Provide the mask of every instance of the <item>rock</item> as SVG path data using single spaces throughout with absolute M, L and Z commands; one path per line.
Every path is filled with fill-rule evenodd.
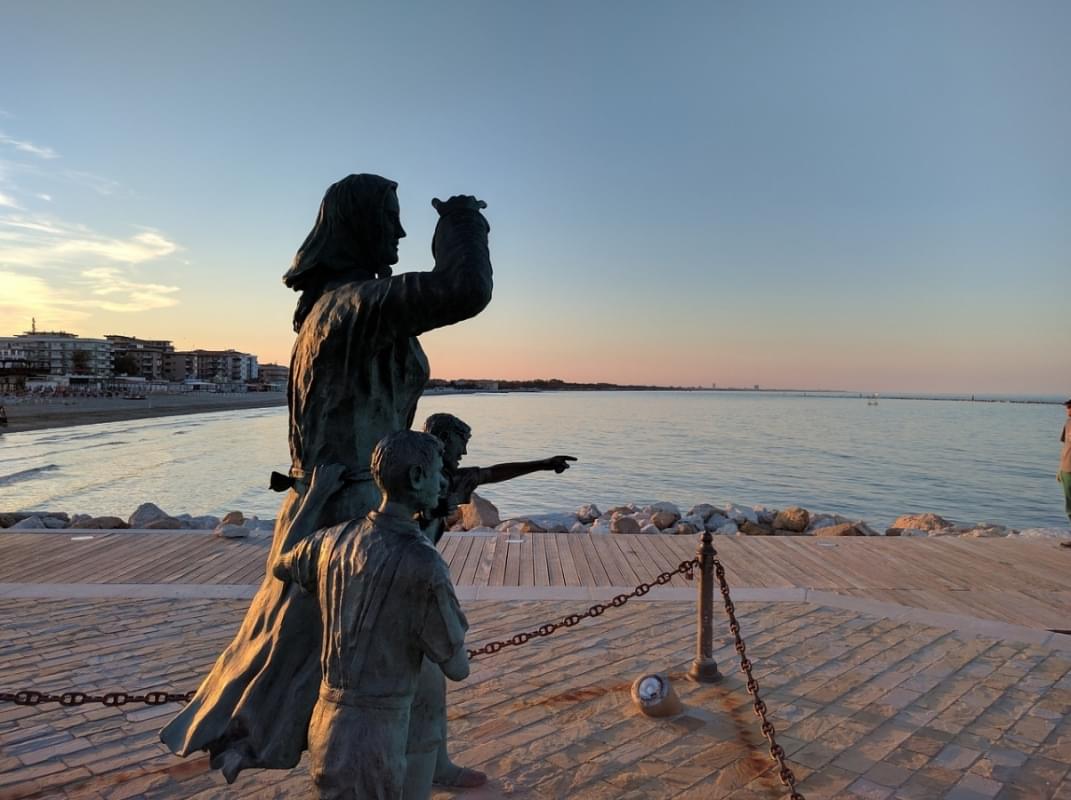
M 244 519 L 243 523 L 230 523 L 233 524 L 239 524 L 251 530 L 259 530 L 261 527 L 261 522 L 257 516 L 255 515 Z
M 731 520 L 727 520 L 722 526 L 713 532 L 717 535 L 737 535 L 739 531 L 737 524 Z
M 724 510 L 726 516 L 738 523 L 746 520 L 758 524 L 758 516 L 753 509 L 741 507 L 731 503 L 725 505 Z
M 591 523 L 603 515 L 595 504 L 586 504 L 577 509 L 576 514 L 579 521 L 586 524 Z
M 718 513 L 716 508 L 713 505 L 704 503 L 694 505 L 690 508 L 685 516 L 700 516 L 705 522 L 713 513 Z
M 826 526 L 815 530 L 815 535 L 819 537 L 863 536 L 864 534 L 857 529 L 856 526 L 850 523 L 842 523 L 834 525 Z
M 579 521 L 575 513 L 569 512 L 561 513 L 541 513 L 525 515 L 518 518 L 523 519 L 528 519 L 534 522 L 550 533 L 554 527 L 563 527 L 567 532 L 575 523 Z
M 521 533 L 545 533 L 546 529 L 530 519 L 521 520 L 516 530 Z
M 778 512 L 761 505 L 757 505 L 752 508 L 758 519 L 759 524 L 771 526 Z
M 599 518 L 592 524 L 588 530 L 589 533 L 594 534 L 608 534 L 612 532 L 610 520 L 603 518 Z
M 660 501 L 650 505 L 651 513 L 662 511 L 665 511 L 675 515 L 678 519 L 682 516 L 679 508 L 676 504 L 666 501 Z
M 464 529 L 460 522 L 456 522 L 449 527 L 449 532 L 460 532 L 464 531 Z
M 660 530 L 667 529 L 676 523 L 680 516 L 669 511 L 659 510 L 652 513 L 650 519 L 650 523 Z
M 141 526 L 142 529 L 151 530 L 176 530 L 186 528 L 186 524 L 179 520 L 169 516 L 164 516 L 145 523 Z
M 899 517 L 893 522 L 891 527 L 906 528 L 910 528 L 928 531 L 940 530 L 952 528 L 953 524 L 938 515 L 930 513 L 925 513 L 921 514 L 913 514 L 903 515 Z
M 230 539 L 245 538 L 249 536 L 251 530 L 241 525 L 222 523 L 214 530 L 214 535 L 218 537 Z
M 155 520 L 163 518 L 172 519 L 169 515 L 153 503 L 142 503 L 131 515 L 127 521 L 131 529 L 146 529 L 149 523 Z
M 629 515 L 618 513 L 612 519 L 610 525 L 610 532 L 616 534 L 639 534 L 641 530 L 639 523 Z
M 1005 535 L 991 528 L 979 527 L 958 534 L 960 538 L 998 538 Z
M 1071 539 L 1071 529 L 1063 528 L 1030 528 L 1020 531 L 1019 536 L 1023 538 L 1034 539 Z
M 813 532 L 820 528 L 837 524 L 837 520 L 832 515 L 826 514 L 811 514 L 807 531 Z
M 696 532 L 702 532 L 705 528 L 705 522 L 701 516 L 697 515 L 685 515 L 678 521 L 681 523 L 686 523 L 695 529 Z
M 90 515 L 86 514 L 76 514 L 71 517 L 71 527 L 74 527 L 76 523 L 85 521 L 94 518 Z M 124 527 L 126 526 L 125 520 L 123 523 Z
M 460 505 L 462 526 L 468 531 L 478 527 L 497 527 L 501 522 L 498 509 L 490 502 L 473 492 L 470 503 Z
M 554 523 L 546 528 L 546 532 L 551 533 L 565 533 L 569 532 L 569 528 L 567 528 L 564 524 L 560 523 Z
M 683 520 L 677 524 L 675 533 L 678 535 L 693 535 L 697 534 L 699 529 L 693 524 Z
M 654 523 L 649 523 L 641 527 L 640 533 L 649 535 L 653 534 L 657 534 L 661 533 L 661 529 L 659 529 Z
M 87 529 L 96 530 L 119 529 L 125 529 L 129 528 L 128 523 L 120 518 L 112 516 L 92 517 L 87 517 L 83 519 L 76 519 L 70 526 L 71 529 Z
M 627 515 L 635 514 L 639 509 L 633 504 L 627 504 L 611 508 L 602 515 L 602 517 L 611 519 L 616 515 L 622 514 Z
M 706 520 L 704 524 L 704 530 L 711 532 L 717 532 L 718 530 L 729 522 L 728 518 L 719 513 L 712 513 Z
M 217 527 L 221 524 L 220 518 L 210 515 L 203 515 L 199 516 L 185 518 L 182 516 L 176 518 L 185 520 L 191 529 L 206 530 L 211 530 Z
M 45 527 L 49 529 L 62 529 L 68 527 L 68 522 L 55 516 L 46 516 L 41 518 Z
M 26 517 L 22 515 L 4 512 L 6 513 L 0 513 L 0 528 L 5 529 L 11 527 Z
M 806 530 L 810 522 L 810 514 L 806 509 L 796 506 L 792 506 L 777 513 L 773 522 L 773 528 L 800 533 Z
M 570 533 L 588 533 L 588 527 L 582 522 L 578 521 L 569 530 Z
M 745 520 L 737 524 L 740 532 L 750 536 L 770 536 L 774 535 L 774 530 L 770 527 L 754 522 Z
M 243 513 L 240 511 L 228 511 L 222 518 L 219 525 L 236 525 L 240 526 L 244 524 L 245 520 Z
M 881 534 L 864 521 L 858 520 L 853 523 L 862 534 L 868 536 L 880 536 Z
M 886 528 L 885 536 L 890 537 L 898 537 L 902 536 L 904 529 L 900 528 L 892 527 Z
M 38 530 L 46 528 L 43 518 L 36 515 L 30 515 L 16 522 L 9 527 L 13 530 L 34 529 Z

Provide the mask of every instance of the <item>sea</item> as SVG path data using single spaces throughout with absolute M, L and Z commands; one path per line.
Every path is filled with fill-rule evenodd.
M 669 500 L 684 510 L 697 503 L 801 507 L 861 519 L 880 529 L 904 513 L 933 512 L 960 523 L 992 522 L 1015 528 L 1067 526 L 1057 472 L 1065 410 L 1052 398 L 985 398 L 993 402 L 958 402 L 947 399 L 899 399 L 804 393 L 683 391 L 525 392 L 425 395 L 418 408 L 417 423 L 432 412 L 450 412 L 469 422 L 474 432 L 464 464 L 477 465 L 530 460 L 561 454 L 578 458 L 572 468 L 560 475 L 542 472 L 479 489 L 506 517 L 570 511 L 590 502 L 601 507 Z M 170 513 L 219 514 L 235 509 L 270 520 L 283 499 L 268 488 L 269 472 L 289 467 L 285 408 L 215 412 L 0 435 L 0 511 L 44 510 L 126 517 L 142 502 L 151 501 Z M 1006 402 L 1030 399 L 1049 403 Z

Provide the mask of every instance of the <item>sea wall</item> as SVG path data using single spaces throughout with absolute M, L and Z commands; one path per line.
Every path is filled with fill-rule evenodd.
M 930 512 L 903 514 L 889 527 L 879 531 L 863 520 L 792 506 L 782 509 L 757 506 L 699 503 L 684 511 L 669 501 L 640 506 L 632 503 L 601 510 L 594 504 L 586 504 L 571 512 L 517 516 L 503 519 L 498 509 L 488 500 L 474 493 L 473 502 L 463 505 L 447 521 L 450 531 L 480 533 L 502 532 L 519 534 L 543 532 L 562 533 L 695 535 L 704 531 L 720 536 L 805 536 L 828 537 L 861 536 L 954 536 L 963 538 L 1040 537 L 1071 540 L 1070 528 L 1029 528 L 1020 530 L 988 522 L 959 523 Z M 21 530 L 212 530 L 225 538 L 239 538 L 253 534 L 269 534 L 275 523 L 232 510 L 223 516 L 181 514 L 171 515 L 152 503 L 142 503 L 128 517 L 91 515 L 49 511 L 0 512 L 0 529 Z

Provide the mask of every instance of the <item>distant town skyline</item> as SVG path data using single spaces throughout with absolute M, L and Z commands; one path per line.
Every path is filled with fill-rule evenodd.
M 111 332 L 174 340 L 177 349 L 231 347 L 283 365 L 289 362 L 294 295 L 279 280 L 312 223 L 324 188 L 349 172 L 376 172 L 398 180 L 405 238 L 397 271 L 431 268 L 432 197 L 474 192 L 488 202 L 496 292 L 488 310 L 475 319 L 422 337 L 435 378 L 531 379 L 694 386 L 781 386 L 887 392 L 1071 394 L 1067 298 L 1071 296 L 1071 110 L 1065 81 L 1071 70 L 1071 5 L 1059 2 L 737 3 L 720 2 L 454 3 L 187 4 L 173 7 L 102 0 L 94 3 L 12 4 L 0 34 L 0 72 L 12 77 L 0 93 L 0 332 L 58 328 L 89 337 Z

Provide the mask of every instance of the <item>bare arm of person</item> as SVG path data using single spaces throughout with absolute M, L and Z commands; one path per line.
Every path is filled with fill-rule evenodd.
M 489 467 L 481 468 L 479 484 L 503 482 L 518 477 L 540 471 L 553 471 L 560 474 L 570 467 L 569 463 L 578 460 L 574 457 L 565 455 L 560 455 L 543 459 L 526 462 L 514 462 L 497 464 Z

